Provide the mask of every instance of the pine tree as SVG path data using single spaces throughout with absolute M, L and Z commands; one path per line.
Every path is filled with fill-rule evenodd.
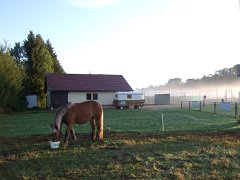
M 57 55 L 53 48 L 51 43 L 49 39 L 46 41 L 46 44 L 48 48 L 50 54 L 51 54 L 53 61 L 53 68 L 55 73 L 65 73 L 65 72 L 62 67 L 57 57 Z
M 39 34 L 35 36 L 31 30 L 26 40 L 24 42 L 24 47 L 23 45 L 26 54 L 25 54 L 27 59 L 26 64 L 27 84 L 28 94 L 34 94 L 38 96 L 38 106 L 41 107 L 45 107 L 46 102 L 45 97 L 44 86 L 45 88 L 45 75 L 48 73 L 54 72 L 53 65 L 53 59 L 45 43 L 42 38 Z
M 15 44 L 14 48 L 13 48 L 10 50 L 11 56 L 14 56 L 16 60 L 17 63 L 21 65 L 22 63 L 23 65 L 23 61 L 27 59 L 25 59 L 24 51 L 23 47 L 20 42 L 16 43 Z
M 55 72 L 60 73 L 65 73 L 58 59 L 50 40 L 44 41 L 40 34 L 35 35 L 31 30 L 28 35 L 26 40 L 23 41 L 23 43 L 15 43 L 15 47 L 10 50 L 11 55 L 12 55 L 20 68 L 25 71 L 26 76 L 23 82 L 25 91 L 25 95 L 38 95 L 38 107 L 45 107 L 46 99 L 45 100 L 46 95 L 44 91 L 45 87 L 45 77 L 47 73 Z

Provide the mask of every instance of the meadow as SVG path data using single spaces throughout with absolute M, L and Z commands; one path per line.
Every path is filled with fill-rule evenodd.
M 1 179 L 165 179 L 240 179 L 240 127 L 235 118 L 221 114 L 216 114 L 185 109 L 132 109 L 120 110 L 104 109 L 104 142 L 90 141 L 90 124 L 77 125 L 73 126 L 77 135 L 77 141 L 70 140 L 68 148 L 50 149 L 48 141 L 51 140 L 50 133 L 50 125 L 53 121 L 55 114 L 54 112 L 30 112 L 16 113 L 9 115 L 0 115 L 0 175 Z M 62 129 L 64 133 L 65 125 Z

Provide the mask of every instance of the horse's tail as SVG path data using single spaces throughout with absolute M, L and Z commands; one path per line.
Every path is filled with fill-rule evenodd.
M 103 134 L 104 120 L 104 116 L 103 107 L 102 109 L 100 123 L 101 124 L 100 131 L 100 135 L 99 139 L 102 140 L 103 140 L 103 136 L 104 138 Z

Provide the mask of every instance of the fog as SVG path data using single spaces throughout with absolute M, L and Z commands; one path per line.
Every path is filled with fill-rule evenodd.
M 236 83 L 226 84 L 217 85 L 213 84 L 205 84 L 200 86 L 188 88 L 173 88 L 175 87 L 168 88 L 164 86 L 162 87 L 150 87 L 142 90 L 145 98 L 146 104 L 154 104 L 155 102 L 155 94 L 170 94 L 170 103 L 173 104 L 180 104 L 181 100 L 182 101 L 203 100 L 203 96 L 206 96 L 206 101 L 209 102 L 217 102 L 222 100 L 222 99 L 226 102 L 239 102 L 240 100 L 240 83 L 237 81 Z

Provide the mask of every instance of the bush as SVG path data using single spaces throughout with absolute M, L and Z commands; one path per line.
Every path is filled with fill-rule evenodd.
M 2 47 L 0 50 L 0 99 L 1 99 L 0 103 L 0 107 L 3 109 L 7 109 L 17 111 L 21 110 L 25 108 L 25 99 L 23 91 L 23 80 L 25 75 L 23 69 L 17 64 L 15 60 L 10 54 L 8 51 L 4 51 Z

